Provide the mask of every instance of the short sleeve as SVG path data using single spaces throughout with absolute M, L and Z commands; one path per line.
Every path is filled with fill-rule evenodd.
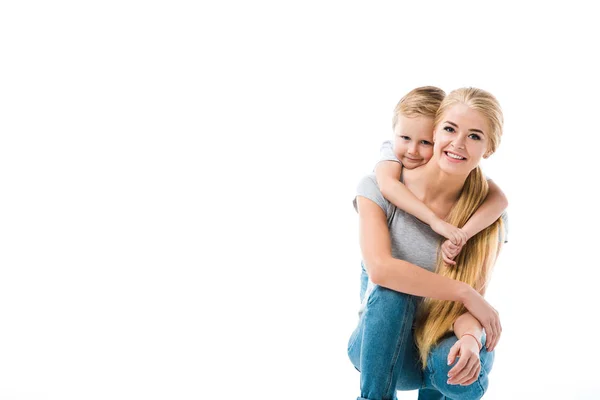
M 356 190 L 356 195 L 353 201 L 353 206 L 358 213 L 357 202 L 356 197 L 361 196 L 366 198 L 374 202 L 381 207 L 385 214 L 388 215 L 390 203 L 385 199 L 380 190 L 377 184 L 375 174 L 371 174 L 364 177 L 360 180 Z
M 503 222 L 503 231 L 499 232 L 499 242 L 503 243 L 507 243 L 508 241 L 508 230 L 509 226 L 508 219 L 508 215 L 505 210 L 501 215 L 501 218 Z
M 384 161 L 394 161 L 400 163 L 402 163 L 401 162 L 396 156 L 393 149 L 393 145 L 391 141 L 386 141 L 384 142 L 383 142 L 380 148 L 380 155 L 379 159 L 377 163 Z

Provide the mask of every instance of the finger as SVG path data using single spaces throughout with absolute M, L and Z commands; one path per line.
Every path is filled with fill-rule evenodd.
M 501 325 L 499 319 L 496 323 L 496 334 L 494 343 L 491 351 L 493 351 L 496 347 L 498 343 L 501 336 L 502 330 Z
M 450 236 L 451 243 L 454 245 L 457 245 L 459 242 L 458 238 L 452 233 L 448 236 Z
M 448 378 L 452 378 L 459 374 L 467 365 L 469 361 L 469 357 L 465 356 L 461 355 L 458 362 L 452 367 L 448 373 Z
M 456 384 L 463 384 L 472 378 L 473 371 L 476 367 L 477 363 L 479 363 L 479 359 L 473 354 L 470 358 L 468 364 L 461 373 L 455 376 L 452 380 Z
M 448 365 L 451 365 L 455 360 L 459 353 L 460 347 L 459 341 L 457 341 L 451 348 L 448 355 L 447 359 Z
M 488 323 L 485 327 L 487 339 L 486 342 L 486 349 L 490 352 L 493 345 L 495 336 L 494 331 L 494 329 L 491 323 Z
M 475 365 L 475 368 L 473 372 L 474 372 L 472 378 L 465 382 L 463 385 L 466 386 L 473 384 L 479 377 L 479 376 L 481 369 L 481 364 L 480 362 Z
M 448 245 L 447 243 L 448 243 L 447 239 L 446 242 L 445 240 L 441 246 L 442 251 L 443 250 L 447 249 Z
M 444 253 L 443 258 L 444 262 L 449 265 L 451 266 L 457 264 L 447 256 Z
M 451 256 L 450 255 L 450 251 L 449 250 L 444 248 L 443 246 L 441 249 L 443 255 L 447 257 Z
M 490 352 L 491 351 L 493 351 L 498 343 L 499 333 L 498 327 L 497 326 L 495 321 L 492 327 L 494 332 L 494 335 Z
M 492 333 L 492 336 L 490 346 L 488 349 L 488 351 L 493 351 L 493 350 L 495 347 L 497 340 L 497 332 L 495 324 L 492 324 L 490 328 Z
M 495 320 L 493 324 L 494 333 L 494 337 L 492 342 L 489 348 L 488 347 L 488 351 L 493 351 L 495 348 L 498 342 L 500 335 L 500 331 L 499 320 Z
M 446 249 L 442 249 L 442 253 L 447 257 L 450 258 L 451 254 L 451 252 L 450 251 Z
M 453 233 L 454 240 L 453 241 L 453 245 L 457 246 L 461 244 L 462 239 L 457 231 L 455 230 Z

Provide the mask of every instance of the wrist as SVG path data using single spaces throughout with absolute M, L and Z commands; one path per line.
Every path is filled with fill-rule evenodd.
M 468 226 L 464 225 L 462 229 L 464 233 L 466 233 L 467 236 L 467 240 L 471 239 L 476 233 L 471 231 Z
M 474 333 L 466 332 L 464 333 L 463 333 L 460 339 L 466 338 L 468 340 L 469 338 L 473 340 L 477 345 L 480 352 L 483 346 L 481 340 L 477 338 L 475 334 Z
M 464 282 L 456 281 L 459 284 L 457 290 L 457 301 L 461 302 L 466 307 L 468 302 L 469 303 L 470 303 L 470 299 L 472 299 L 474 295 L 478 295 L 472 287 Z

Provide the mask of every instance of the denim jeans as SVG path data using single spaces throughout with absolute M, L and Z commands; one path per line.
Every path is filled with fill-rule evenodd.
M 493 365 L 494 353 L 486 350 L 484 346 L 480 352 L 481 370 L 477 381 L 467 386 L 453 385 L 447 384 L 448 373 L 455 363 L 447 366 L 447 354 L 458 339 L 453 335 L 441 340 L 430 352 L 426 369 L 422 370 L 413 336 L 413 326 L 416 309 L 422 298 L 395 291 L 376 285 L 370 295 L 357 327 L 352 334 L 348 343 L 348 356 L 355 367 L 360 373 L 360 386 L 361 394 L 358 400 L 396 400 L 396 390 L 419 390 L 419 400 L 442 400 L 459 399 L 463 400 L 480 399 L 488 388 L 488 375 Z M 361 298 L 363 297 L 368 278 L 365 271 L 361 277 Z M 485 345 L 485 334 L 481 340 Z

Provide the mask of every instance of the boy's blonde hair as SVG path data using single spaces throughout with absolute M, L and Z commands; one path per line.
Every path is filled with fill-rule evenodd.
M 445 92 L 440 88 L 432 86 L 424 86 L 412 90 L 403 97 L 398 103 L 394 109 L 393 118 L 393 128 L 394 130 L 400 115 L 410 118 L 422 116 L 433 118 L 435 117 L 437 111 L 445 97 Z

